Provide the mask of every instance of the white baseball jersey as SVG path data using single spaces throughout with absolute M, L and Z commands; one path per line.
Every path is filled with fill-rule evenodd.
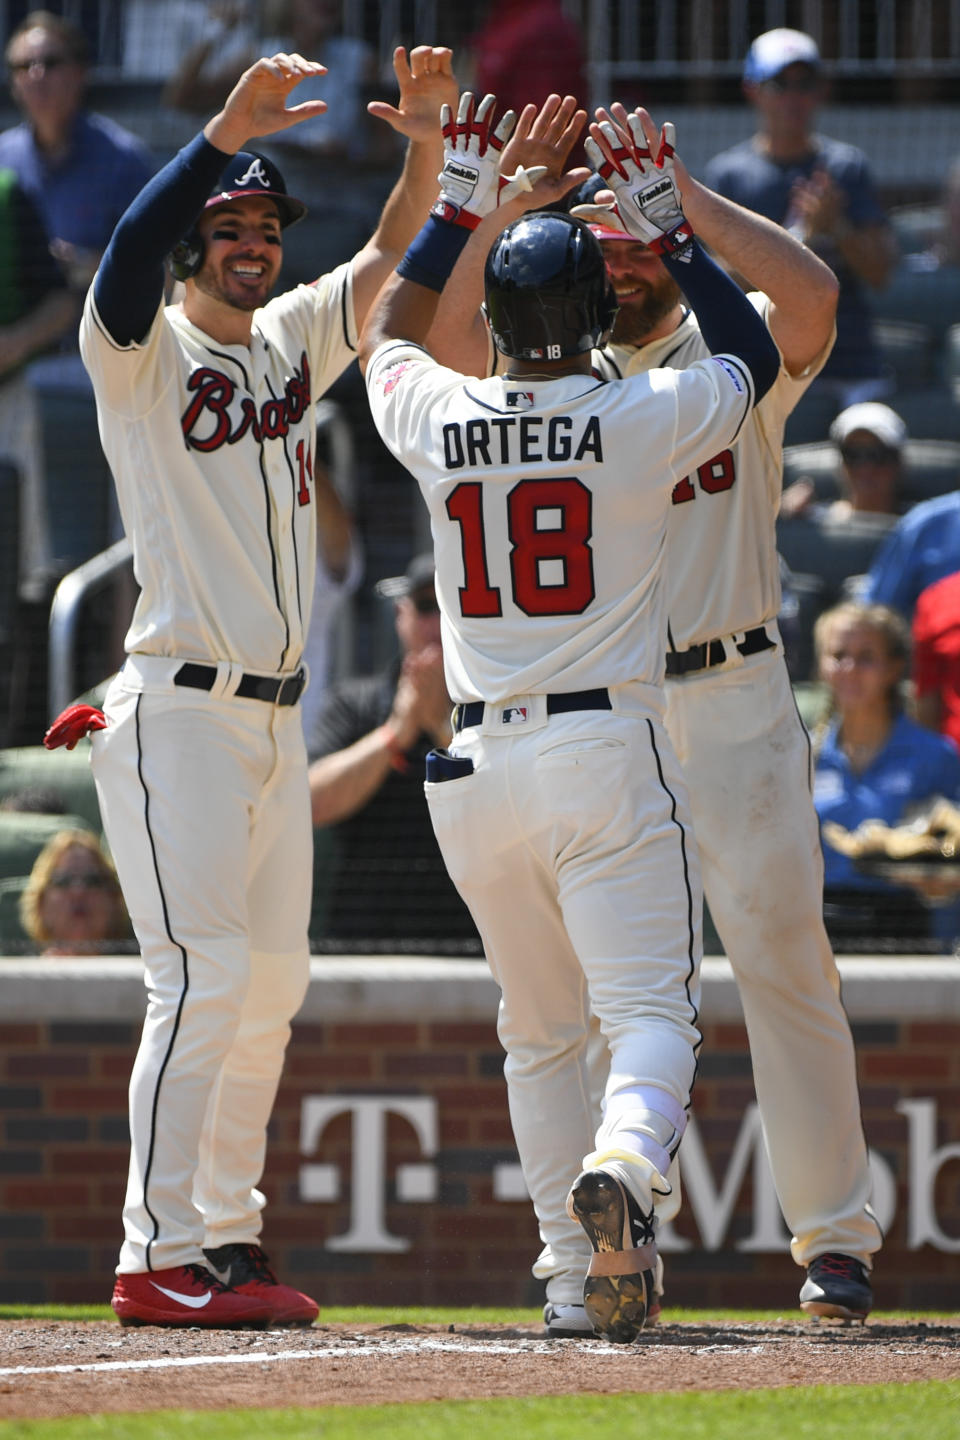
M 791 377 L 781 365 L 775 383 L 750 414 L 735 441 L 701 462 L 692 464 L 673 489 L 668 528 L 667 603 L 668 634 L 671 648 L 683 650 L 706 641 L 744 631 L 775 619 L 780 609 L 780 587 L 775 528 L 782 487 L 782 445 L 784 421 L 828 358 L 833 337 L 800 379 Z M 688 367 L 710 353 L 691 311 L 674 332 L 638 348 L 610 345 L 593 354 L 598 372 L 606 377 L 639 375 L 663 366 Z M 770 305 L 767 297 L 755 291 L 748 297 L 765 319 Z M 646 465 L 646 446 L 636 446 L 633 463 Z
M 95 387 L 101 441 L 115 477 L 124 526 L 134 545 L 134 568 L 141 592 L 126 642 L 128 651 L 236 663 L 245 670 L 268 674 L 295 669 L 302 653 L 313 593 L 316 546 L 312 480 L 315 444 L 314 404 L 355 354 L 351 267 L 346 263 L 311 286 L 300 286 L 274 299 L 254 314 L 250 345 L 220 345 L 191 323 L 177 306 L 160 307 L 144 341 L 124 346 L 113 340 L 99 316 L 90 287 L 80 328 L 81 352 Z
M 665 626 L 660 587 L 669 495 L 686 474 L 735 441 L 752 405 L 752 376 L 737 357 L 710 357 L 686 370 L 656 370 L 621 383 L 607 384 L 585 374 L 550 380 L 469 379 L 437 365 L 421 347 L 390 341 L 372 357 L 366 379 L 374 421 L 388 448 L 414 473 L 429 508 L 435 551 L 448 691 L 455 701 L 499 701 L 514 695 L 587 689 L 634 680 L 663 682 Z

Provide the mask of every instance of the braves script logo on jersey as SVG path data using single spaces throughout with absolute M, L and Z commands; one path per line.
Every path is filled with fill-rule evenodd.
M 205 453 L 216 451 L 225 444 L 234 444 L 249 432 L 256 442 L 286 436 L 292 426 L 300 421 L 311 405 L 310 373 L 306 353 L 302 352 L 299 366 L 287 382 L 283 396 L 265 401 L 258 414 L 256 403 L 248 394 L 242 397 L 236 417 L 231 409 L 237 393 L 237 386 L 228 376 L 211 367 L 200 367 L 191 374 L 186 387 L 195 394 L 180 419 L 187 446 Z

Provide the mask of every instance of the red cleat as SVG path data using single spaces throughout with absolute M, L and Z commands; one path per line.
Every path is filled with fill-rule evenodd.
M 215 1275 L 238 1294 L 255 1298 L 270 1309 L 269 1325 L 278 1326 L 309 1326 L 318 1318 L 319 1307 L 313 1299 L 292 1287 L 279 1282 L 269 1265 L 268 1258 L 258 1244 L 247 1243 L 235 1243 L 203 1250 L 207 1261 Z
M 203 1265 L 198 1263 L 145 1273 L 124 1273 L 117 1276 L 111 1304 L 122 1325 L 149 1325 L 224 1329 L 248 1327 L 263 1328 L 271 1319 L 271 1310 L 262 1298 L 240 1294 L 224 1285 Z

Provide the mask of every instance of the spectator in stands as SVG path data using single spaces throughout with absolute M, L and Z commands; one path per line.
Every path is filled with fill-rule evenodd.
M 0 164 L 14 169 L 40 211 L 55 254 L 63 265 L 77 294 L 85 293 L 117 221 L 155 168 L 148 149 L 138 138 L 107 117 L 84 110 L 89 61 L 87 40 L 82 30 L 66 18 L 41 9 L 29 13 L 11 34 L 5 53 L 13 98 L 25 117 L 23 123 L 0 134 Z
M 21 899 L 21 924 L 31 939 L 43 946 L 43 956 L 113 953 L 130 937 L 129 925 L 115 869 L 95 835 L 89 831 L 64 829 L 53 836 L 37 857 Z
M 19 471 L 20 516 L 19 595 L 27 603 L 46 600 L 51 565 L 43 469 L 43 448 L 37 403 L 25 377 L 24 365 L 35 356 L 58 344 L 61 338 L 76 327 L 78 312 L 61 269 L 52 256 L 40 213 L 13 170 L 0 167 L 0 257 L 4 282 L 0 286 L 0 459 L 10 461 Z
M 271 138 L 272 146 L 293 147 L 306 154 L 357 159 L 366 151 L 369 138 L 363 91 L 375 80 L 375 57 L 363 40 L 337 33 L 343 7 L 334 0 L 262 0 L 259 21 L 251 26 L 248 6 L 234 3 L 210 7 L 222 22 L 219 33 L 212 29 L 186 54 L 166 87 L 164 101 L 174 108 L 205 114 L 219 106 L 245 69 L 259 56 L 282 52 L 296 53 L 326 65 L 328 74 L 307 78 L 291 93 L 290 106 L 315 98 L 327 102 L 327 112 Z
M 445 747 L 452 737 L 452 704 L 445 686 L 432 553 L 413 557 L 404 575 L 380 581 L 376 592 L 393 601 L 400 654 L 384 673 L 335 683 L 307 742 L 313 825 L 338 825 L 341 863 L 334 888 L 328 934 L 335 939 L 390 948 L 434 950 L 479 949 L 479 941 L 469 914 L 447 875 L 434 835 L 423 791 L 425 754 L 434 746 Z
M 874 338 L 867 290 L 885 287 L 896 259 L 896 244 L 862 153 L 851 146 L 813 132 L 815 113 L 824 96 L 821 58 L 815 41 L 805 33 L 781 27 L 758 36 L 749 48 L 743 75 L 745 93 L 758 114 L 759 128 L 752 138 L 714 157 L 704 171 L 707 186 L 793 231 L 832 267 L 840 282 L 836 345 L 810 392 L 831 393 L 841 407 L 889 393 L 891 388 Z
M 867 819 L 878 819 L 892 827 L 904 821 L 911 808 L 940 795 L 955 802 L 960 796 L 960 755 L 951 740 L 932 734 L 903 713 L 901 693 L 909 656 L 909 629 L 901 616 L 886 606 L 847 602 L 821 614 L 813 630 L 821 680 L 828 689 L 832 713 L 828 725 L 814 736 L 814 803 L 821 821 L 834 821 L 850 832 Z M 825 871 L 824 916 L 833 945 L 838 951 L 896 945 L 909 948 L 918 942 L 930 948 L 936 928 L 931 911 L 914 892 L 860 871 L 854 861 L 823 841 Z
M 519 114 L 528 102 L 541 106 L 551 93 L 575 96 L 581 108 L 588 108 L 589 95 L 584 38 L 580 27 L 565 11 L 560 0 L 526 0 L 522 5 L 513 0 L 493 0 L 481 8 L 481 25 L 467 43 L 474 77 L 464 85 L 479 96 L 489 93 L 497 97 L 499 114 L 510 108 Z M 580 139 L 568 155 L 567 168 L 587 164 Z
M 841 496 L 830 502 L 816 503 L 814 482 L 802 476 L 783 492 L 780 514 L 786 518 L 808 514 L 840 521 L 856 514 L 876 514 L 892 516 L 898 513 L 903 451 L 907 436 L 906 425 L 895 411 L 882 402 L 861 402 L 842 411 L 831 424 L 829 436 L 838 448 Z
M 920 593 L 913 616 L 913 681 L 917 719 L 924 725 L 949 737 L 960 750 L 960 571 L 933 583 Z
M 960 569 L 960 489 L 914 505 L 903 515 L 879 549 L 867 575 L 860 597 L 869 603 L 890 605 L 911 621 L 915 606 L 922 591 Z
M 203 41 L 222 41 L 224 36 L 224 17 L 253 8 L 236 0 L 165 0 L 159 5 L 156 0 L 125 0 L 120 13 L 122 28 L 122 70 L 126 77 L 141 80 L 167 81 L 192 46 Z
M 317 560 L 312 611 L 302 659 L 309 671 L 309 684 L 299 703 L 305 737 L 309 737 L 320 713 L 329 684 L 334 657 L 332 651 L 337 623 L 344 605 L 359 585 L 363 572 L 363 552 L 353 519 L 326 466 L 317 459 L 314 465 L 314 500 L 317 517 Z

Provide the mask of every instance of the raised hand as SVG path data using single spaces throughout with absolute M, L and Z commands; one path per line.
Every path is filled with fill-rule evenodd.
M 638 110 L 625 115 L 626 125 L 619 123 L 611 115 L 591 125 L 585 149 L 597 172 L 607 181 L 616 201 L 616 212 L 627 232 L 659 254 L 676 254 L 682 259 L 692 240 L 693 231 L 684 218 L 674 167 L 674 127 L 668 121 L 658 136 L 647 112 Z
M 412 141 L 429 143 L 436 140 L 439 133 L 441 108 L 445 103 L 452 108 L 456 105 L 459 90 L 452 66 L 452 52 L 448 47 L 417 46 L 410 51 L 409 62 L 403 46 L 394 50 L 393 64 L 400 91 L 397 107 L 378 101 L 369 102 L 367 109 L 369 114 L 388 123 L 392 128 Z
M 319 100 L 306 101 L 288 108 L 286 103 L 291 90 L 307 76 L 326 74 L 326 67 L 318 62 L 308 61 L 300 55 L 281 53 L 259 59 L 245 71 L 232 90 L 220 112 L 209 121 L 204 131 L 211 143 L 231 154 L 242 149 L 251 138 L 277 133 L 327 110 L 326 102 Z
M 501 169 L 504 174 L 513 174 L 521 165 L 528 173 L 543 166 L 545 173 L 537 184 L 535 192 L 522 191 L 514 198 L 524 203 L 525 208 L 541 208 L 558 200 L 589 177 L 589 171 L 582 166 L 564 174 L 564 166 L 586 120 L 586 112 L 578 107 L 575 97 L 550 94 L 538 111 L 534 104 L 527 105 L 521 113 L 501 158 Z

